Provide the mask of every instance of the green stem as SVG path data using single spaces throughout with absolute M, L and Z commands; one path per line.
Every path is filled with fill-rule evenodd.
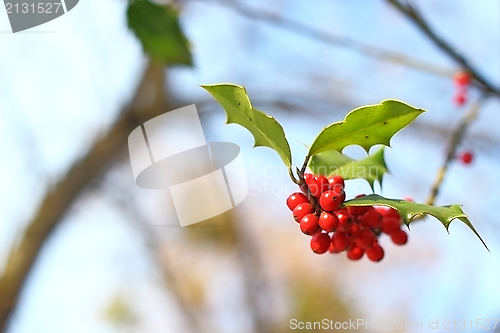
M 300 186 L 300 180 L 297 179 L 293 173 L 291 166 L 288 170 L 291 180 L 296 184 Z

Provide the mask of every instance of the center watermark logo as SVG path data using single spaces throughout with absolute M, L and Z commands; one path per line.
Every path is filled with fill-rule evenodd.
M 130 159 L 135 182 L 138 186 L 148 189 L 168 189 L 171 194 L 181 227 L 206 220 L 231 209 L 243 201 L 248 194 L 248 188 L 245 168 L 239 145 L 228 142 L 211 142 L 207 144 L 195 104 L 167 112 L 148 121 L 134 129 L 128 137 Z

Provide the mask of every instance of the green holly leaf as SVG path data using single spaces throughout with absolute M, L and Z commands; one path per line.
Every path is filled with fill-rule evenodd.
M 175 64 L 192 65 L 191 55 L 188 46 L 188 42 L 181 29 L 178 20 L 178 12 L 169 5 L 160 5 L 147 0 L 138 0 L 130 3 L 127 10 L 128 27 L 133 31 L 140 41 L 145 52 L 149 54 L 153 60 L 162 64 Z
M 255 141 L 254 147 L 264 146 L 274 149 L 279 155 L 287 167 L 290 168 L 292 161 L 291 151 L 283 128 L 275 119 L 252 107 L 252 105 L 244 87 L 232 84 L 216 84 L 214 85 L 202 85 L 202 87 L 212 94 L 225 110 L 227 115 L 227 124 L 238 124 L 249 130 L 254 137 Z
M 354 160 L 347 156 L 337 151 L 328 151 L 317 154 L 312 157 L 309 167 L 314 174 L 321 174 L 326 176 L 335 175 L 339 175 L 346 180 L 361 178 L 367 180 L 371 187 L 374 191 L 374 182 L 377 180 L 381 186 L 384 174 L 388 172 L 384 157 L 384 147 L 382 147 L 373 154 L 361 160 Z
M 394 100 L 385 100 L 380 104 L 362 107 L 355 109 L 348 113 L 343 121 L 333 123 L 322 130 L 313 143 L 307 156 L 311 157 L 317 154 L 325 151 L 334 150 L 340 152 L 346 147 L 350 145 L 358 145 L 364 148 L 367 153 L 373 145 L 380 144 L 390 146 L 390 140 L 393 135 L 413 121 L 413 120 L 425 110 L 415 108 L 402 102 Z
M 344 202 L 343 206 L 387 206 L 396 209 L 399 213 L 407 227 L 415 217 L 422 217 L 426 215 L 430 215 L 438 219 L 444 226 L 449 233 L 449 226 L 453 220 L 457 219 L 461 221 L 469 227 L 481 241 L 485 247 L 489 250 L 487 246 L 459 205 L 439 206 L 434 206 L 396 199 L 390 199 L 377 195 L 373 194 L 370 195 L 350 200 Z

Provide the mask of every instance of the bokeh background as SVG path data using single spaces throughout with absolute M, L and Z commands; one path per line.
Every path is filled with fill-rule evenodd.
M 54 332 L 291 332 L 290 320 L 307 321 L 363 319 L 372 322 L 422 322 L 425 331 L 429 322 L 439 320 L 439 331 L 444 331 L 443 320 L 472 320 L 474 326 L 451 331 L 474 332 L 476 319 L 494 319 L 500 316 L 499 194 L 500 94 L 474 81 L 464 106 L 455 106 L 453 75 L 465 67 L 441 48 L 410 19 L 387 0 L 330 1 L 279 0 L 275 1 L 178 1 L 181 28 L 191 44 L 193 67 L 153 65 L 127 24 L 127 1 L 118 0 L 85 1 L 61 18 L 25 32 L 11 34 L 6 13 L 0 12 L 0 272 L 0 295 L 2 317 L 12 305 L 8 321 L 3 317 L 3 331 L 11 333 Z M 452 222 L 449 235 L 438 221 L 430 217 L 412 225 L 407 246 L 399 247 L 382 237 L 386 255 L 381 263 L 349 261 L 344 255 L 315 255 L 309 248 L 309 238 L 301 234 L 284 201 L 294 188 L 276 153 L 266 148 L 252 149 L 253 137 L 238 125 L 225 126 L 225 112 L 198 84 L 232 82 L 246 87 L 254 105 L 282 122 L 290 142 L 296 165 L 301 165 L 306 148 L 325 125 L 342 119 L 352 108 L 393 98 L 427 110 L 415 123 L 395 136 L 385 156 L 391 173 L 375 191 L 391 198 L 409 197 L 424 203 L 444 159 L 452 133 L 471 106 L 481 99 L 478 117 L 471 122 L 457 151 L 472 150 L 475 159 L 469 166 L 452 160 L 435 204 L 460 203 L 488 245 L 490 253 L 464 224 Z M 250 194 L 238 208 L 198 225 L 180 229 L 168 191 L 142 189 L 135 185 L 128 157 L 126 136 L 136 125 L 159 114 L 196 102 L 207 141 L 230 141 L 240 145 L 247 168 Z M 421 0 L 408 2 L 425 18 L 432 30 L 464 58 L 496 88 L 500 85 L 500 2 L 492 0 L 470 1 Z M 34 257 L 21 275 L 8 275 L 19 271 L 7 264 L 17 256 Z M 365 181 L 348 181 L 348 198 L 371 190 Z M 356 158 L 364 155 L 360 147 L 349 147 L 345 152 Z M 423 330 L 408 328 L 397 331 L 415 332 Z

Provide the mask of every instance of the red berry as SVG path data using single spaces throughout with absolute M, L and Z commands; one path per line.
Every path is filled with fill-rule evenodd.
M 333 242 L 334 241 L 330 242 L 330 245 L 328 251 L 331 253 L 338 253 L 342 251 L 340 250 L 338 250 L 335 246 Z
M 294 193 L 292 193 L 287 199 L 286 203 L 289 208 L 289 209 L 293 211 L 296 206 L 302 203 L 308 203 L 309 201 L 306 196 L 302 193 L 298 192 Z
M 305 194 L 307 194 L 308 190 L 308 189 L 313 182 L 314 180 L 314 175 L 311 173 L 304 173 L 304 178 L 305 184 L 300 185 L 300 187 L 301 191 Z
M 339 224 L 339 220 L 337 216 L 333 214 L 326 212 L 324 212 L 320 215 L 319 220 L 319 225 L 323 230 L 327 232 L 331 232 L 336 230 Z
M 340 206 L 341 202 L 341 198 L 336 192 L 332 190 L 329 190 L 322 193 L 320 198 L 319 201 L 321 207 L 326 211 L 333 211 L 337 210 Z
M 339 188 L 343 189 L 341 190 L 343 191 L 345 187 L 345 183 L 343 178 L 342 177 L 337 175 L 335 175 L 328 177 L 328 179 L 329 189 L 332 190 Z
M 318 233 L 314 235 L 313 236 L 310 243 L 311 249 L 317 254 L 322 254 L 328 251 L 331 241 L 330 237 L 325 233 Z
M 382 215 L 374 209 L 370 209 L 364 213 L 361 217 L 361 223 L 365 226 L 369 227 L 374 228 L 380 227 L 382 220 Z
M 317 177 L 318 179 L 318 183 L 320 184 L 321 188 L 321 192 L 325 192 L 325 191 L 329 190 L 329 184 L 328 180 L 325 176 L 321 175 Z
M 368 206 L 349 206 L 347 208 L 349 212 L 350 213 L 354 216 L 359 216 L 363 214 L 368 210 Z
M 318 222 L 318 217 L 314 214 L 309 214 L 305 216 L 301 220 L 300 224 L 300 228 L 303 233 L 307 235 L 312 235 L 318 232 L 320 229 Z
M 348 211 L 350 211 L 348 212 L 355 216 L 357 216 L 361 215 L 367 211 L 368 209 L 369 211 L 370 206 L 351 206 L 347 207 Z M 367 195 L 362 194 L 355 197 L 356 198 L 360 198 L 365 196 Z
M 460 160 L 465 164 L 469 164 L 473 161 L 473 157 L 474 157 L 472 152 L 470 151 L 466 151 L 459 155 Z
M 340 210 L 338 210 L 334 212 L 337 217 L 339 221 L 339 225 L 338 230 L 341 231 L 348 231 L 350 228 L 352 221 L 352 216 L 344 209 Z
M 382 219 L 381 230 L 384 233 L 391 235 L 391 234 L 400 230 L 401 223 L 401 219 L 399 218 L 397 219 L 390 217 Z
M 332 188 L 330 188 L 330 190 L 336 193 L 340 198 L 340 202 L 341 204 L 345 201 L 346 195 L 343 187 L 339 186 L 335 186 Z
M 390 218 L 401 219 L 401 217 L 398 212 L 398 211 L 392 208 L 382 207 L 376 207 L 377 211 L 384 217 L 382 218 Z
M 456 73 L 453 79 L 454 82 L 457 86 L 462 87 L 469 85 L 471 79 L 469 73 L 462 71 Z
M 356 235 L 355 242 L 357 246 L 363 249 L 367 249 L 371 248 L 374 244 L 376 240 L 376 238 L 374 234 L 371 230 L 367 229 L 362 229 L 364 230 L 360 230 L 358 234 Z
M 357 236 L 361 230 L 361 228 L 359 224 L 357 223 L 351 223 L 350 227 L 348 231 L 351 236 L 353 237 L 357 237 Z
M 465 90 L 458 90 L 456 94 L 454 95 L 453 100 L 455 104 L 455 105 L 460 106 L 464 105 L 466 103 L 467 99 L 467 95 Z
M 384 256 L 384 251 L 380 245 L 376 244 L 373 247 L 365 251 L 367 256 L 371 261 L 378 262 L 382 260 Z
M 307 184 L 308 184 L 314 179 L 314 175 L 311 173 L 304 173 L 304 179 L 306 183 Z
M 350 235 L 344 232 L 337 231 L 333 234 L 332 241 L 336 249 L 340 250 L 338 251 L 343 251 L 348 248 L 351 243 L 351 239 Z
M 325 176 L 321 175 L 311 177 L 309 173 L 308 176 L 304 178 L 311 194 L 316 197 L 320 196 L 324 189 L 327 189 L 328 180 Z
M 408 240 L 408 236 L 406 232 L 405 231 L 400 229 L 400 230 L 394 232 L 390 234 L 391 239 L 393 242 L 394 243 L 398 245 L 402 245 L 406 244 Z
M 313 208 L 311 204 L 309 203 L 301 203 L 294 208 L 293 213 L 294 219 L 298 222 L 300 222 L 304 216 L 313 213 Z
M 361 259 L 364 253 L 364 250 L 361 248 L 355 245 L 351 245 L 347 251 L 347 257 L 351 260 L 357 260 Z

